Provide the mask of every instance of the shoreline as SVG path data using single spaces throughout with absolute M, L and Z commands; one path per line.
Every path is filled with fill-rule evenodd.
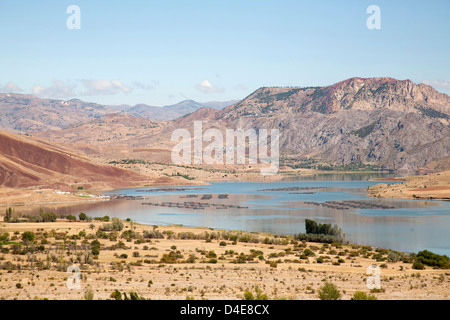
M 422 175 L 399 178 L 394 178 L 394 181 L 400 181 L 400 183 L 390 185 L 383 183 L 378 184 L 367 189 L 371 197 L 376 198 L 410 199 L 423 200 L 450 201 L 450 171 L 442 171 L 444 172 L 431 173 Z
M 57 194 L 58 190 L 50 189 L 37 189 L 36 187 L 24 188 L 0 188 L 0 207 L 9 207 L 14 206 L 21 207 L 31 205 L 50 205 L 57 204 L 66 205 L 82 203 L 88 203 L 102 201 L 106 199 L 100 199 L 90 196 L 98 196 L 110 191 L 143 188 L 174 187 L 194 186 L 209 185 L 209 182 L 246 182 L 250 181 L 261 182 L 283 181 L 287 178 L 304 177 L 317 175 L 348 174 L 385 174 L 390 172 L 368 171 L 351 171 L 347 172 L 341 171 L 318 171 L 316 170 L 303 172 L 299 170 L 294 173 L 286 172 L 281 172 L 275 175 L 267 176 L 262 176 L 258 173 L 252 172 L 239 173 L 237 177 L 230 177 L 226 178 L 220 177 L 212 177 L 202 180 L 188 180 L 177 183 L 158 183 L 154 185 L 140 184 L 135 186 L 113 189 L 109 188 L 105 189 L 102 188 L 98 189 L 85 190 L 85 192 L 90 194 L 86 196 L 81 196 L 77 193 L 63 194 Z M 15 200 L 20 198 L 21 201 Z M 23 200 L 24 198 L 29 200 Z
M 17 212 L 20 212 L 21 208 L 26 208 L 29 210 L 35 210 L 41 207 L 54 207 L 53 209 L 49 208 L 45 209 L 51 211 L 74 206 L 86 204 L 92 204 L 104 202 L 113 200 L 111 199 L 97 198 L 83 197 L 72 195 L 70 194 L 71 200 L 62 201 L 40 202 L 35 202 L 28 204 L 0 204 L 0 210 L 6 209 L 9 207 L 15 208 Z M 185 184 L 177 185 L 149 186 L 149 185 L 134 187 L 129 187 L 118 189 L 116 190 L 123 190 L 141 188 L 161 188 L 174 187 L 178 188 L 183 187 L 197 187 L 203 185 L 209 185 L 209 182 L 202 182 L 202 184 L 187 185 Z M 233 180 L 228 180 L 225 182 L 249 182 L 246 180 L 237 181 Z M 372 195 L 368 189 L 367 194 L 368 199 Z M 389 178 L 388 177 L 389 181 L 395 180 L 400 178 Z M 366 245 L 375 246 L 372 244 L 364 244 L 358 243 L 358 245 Z M 108 189 L 103 192 L 112 191 L 116 191 L 111 189 Z M 400 198 L 391 198 L 394 199 L 402 199 Z M 416 198 L 417 200 L 421 200 L 420 198 Z M 286 234 L 284 234 L 278 234 L 282 236 Z M 391 248 L 383 248 L 386 249 L 393 249 Z M 248 232 L 254 232 L 252 231 L 245 231 Z M 210 182 L 216 182 L 215 180 Z M 437 198 L 432 200 L 438 200 Z M 375 186 L 370 188 L 377 187 Z M 72 198 L 76 197 L 76 199 Z

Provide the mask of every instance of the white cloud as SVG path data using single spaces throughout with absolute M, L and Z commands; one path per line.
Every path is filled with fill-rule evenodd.
M 160 83 L 156 81 L 152 81 L 152 84 L 146 84 L 136 81 L 135 80 L 132 84 L 133 88 L 141 90 L 151 90 L 155 89 L 155 85 L 156 86 Z
M 437 89 L 450 90 L 450 80 L 426 80 L 422 82 L 433 87 Z
M 157 81 L 151 81 L 149 85 L 141 82 L 135 81 L 130 85 L 125 84 L 118 80 L 90 79 L 81 79 L 70 82 L 66 82 L 59 80 L 52 80 L 52 84 L 48 86 L 39 84 L 34 85 L 32 88 L 31 93 L 37 96 L 44 98 L 64 99 L 77 97 L 78 96 L 95 96 L 114 95 L 120 93 L 128 94 L 135 90 L 152 90 L 160 83 Z M 7 92 L 18 92 L 23 91 L 21 88 L 13 83 L 9 82 L 3 86 L 0 85 L 0 92 L 4 91 Z
M 220 93 L 226 91 L 224 90 L 226 89 L 213 86 L 208 80 L 205 80 L 201 82 L 202 83 L 196 85 L 195 88 L 200 91 L 207 94 L 214 93 Z
M 239 90 L 247 90 L 248 89 L 247 86 L 246 86 L 243 84 L 239 84 L 238 87 Z
M 56 98 L 54 99 L 63 98 L 68 98 L 76 96 L 75 89 L 77 85 L 67 84 L 62 81 L 58 80 L 52 80 L 52 85 L 50 86 L 34 85 L 32 89 L 32 93 L 39 97 L 48 98 Z
M 0 86 L 0 92 L 9 93 L 17 92 L 21 92 L 23 91 L 19 86 L 14 83 L 10 82 L 9 82 L 2 86 Z
M 114 95 L 120 92 L 126 93 L 130 93 L 132 90 L 132 88 L 125 86 L 121 81 L 117 80 L 107 81 L 109 80 L 103 80 L 81 79 L 80 81 L 84 87 L 86 89 L 78 94 L 84 96 L 110 95 Z

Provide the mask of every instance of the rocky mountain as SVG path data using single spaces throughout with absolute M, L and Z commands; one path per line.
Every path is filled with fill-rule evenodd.
M 305 115 L 314 113 L 331 114 L 347 110 L 362 110 L 367 111 L 387 109 L 400 112 L 417 113 L 434 118 L 449 120 L 449 109 L 450 99 L 448 95 L 440 93 L 426 84 L 416 84 L 409 80 L 402 81 L 391 78 L 352 78 L 332 85 L 324 87 L 283 87 L 261 88 L 231 108 L 226 109 L 224 116 L 235 118 L 241 116 L 248 116 L 269 117 L 273 114 L 285 113 L 290 114 L 300 114 Z
M 196 120 L 203 120 L 205 127 L 256 129 L 267 129 L 276 128 L 280 130 L 280 151 L 285 157 L 309 162 L 313 159 L 325 165 L 336 166 L 361 163 L 375 165 L 386 169 L 412 171 L 425 166 L 429 163 L 450 155 L 450 97 L 424 84 L 416 84 L 409 80 L 402 81 L 390 78 L 353 78 L 325 87 L 283 87 L 261 88 L 240 102 L 221 110 L 210 110 L 206 118 L 202 109 L 176 121 L 171 128 L 178 128 Z
M 49 130 L 62 128 L 70 125 L 76 123 L 86 122 L 96 118 L 99 118 L 107 114 L 119 112 L 118 111 L 98 104 L 86 102 L 77 99 L 69 100 L 60 100 L 42 99 L 31 95 L 17 94 L 0 94 L 0 128 L 8 130 L 27 132 L 42 130 Z

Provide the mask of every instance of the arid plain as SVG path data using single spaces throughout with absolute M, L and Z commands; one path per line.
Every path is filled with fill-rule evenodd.
M 412 269 L 412 263 L 391 260 L 390 251 L 363 246 L 298 242 L 294 238 L 261 233 L 250 233 L 178 226 L 152 226 L 123 221 L 123 229 L 119 232 L 101 232 L 107 222 L 73 222 L 58 220 L 57 222 L 39 223 L 0 223 L 0 234 L 10 233 L 9 245 L 2 244 L 2 252 L 0 256 L 0 299 L 111 299 L 111 294 L 117 290 L 123 294 L 133 292 L 147 299 L 243 299 L 246 290 L 255 292 L 256 287 L 270 299 L 318 299 L 317 292 L 325 281 L 333 283 L 340 291 L 343 299 L 350 299 L 356 291 L 362 291 L 380 300 L 403 299 L 448 299 L 450 295 L 450 273 L 446 270 L 427 268 L 423 270 Z M 22 234 L 28 230 L 35 234 L 34 244 L 28 243 L 26 247 L 33 250 L 27 253 L 15 253 L 14 244 L 22 242 Z M 379 266 L 381 290 L 376 291 L 368 289 L 368 278 L 372 276 L 368 268 L 373 265 Z M 100 241 L 99 253 L 95 256 L 91 249 L 94 240 Z M 74 288 L 67 282 L 80 276 L 80 288 Z M 78 265 L 80 274 L 67 273 L 67 268 L 72 265 Z

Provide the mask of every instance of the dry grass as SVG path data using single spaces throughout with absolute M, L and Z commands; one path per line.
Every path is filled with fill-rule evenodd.
M 205 240 L 204 234 L 226 232 L 204 228 L 189 228 L 181 226 L 150 226 L 124 222 L 125 228 L 120 232 L 118 240 L 100 239 L 101 247 L 99 257 L 85 264 L 77 260 L 78 255 L 84 263 L 84 256 L 90 249 L 83 249 L 83 239 L 90 245 L 98 229 L 106 222 L 76 222 L 58 221 L 54 223 L 20 223 L 14 224 L 0 223 L 0 233 L 9 232 L 13 242 L 21 242 L 21 234 L 26 231 L 36 232 L 36 245 L 40 245 L 45 235 L 48 242 L 42 251 L 24 255 L 12 254 L 12 246 L 3 244 L 3 248 L 10 247 L 9 253 L 0 253 L 0 299 L 83 299 L 85 291 L 89 286 L 93 289 L 95 299 L 108 299 L 115 289 L 127 293 L 133 291 L 144 297 L 154 299 L 185 299 L 189 297 L 196 299 L 242 299 L 244 291 L 258 286 L 270 299 L 317 299 L 317 291 L 325 280 L 332 282 L 343 292 L 343 299 L 349 299 L 358 290 L 369 292 L 366 285 L 368 266 L 385 264 L 387 268 L 381 268 L 381 283 L 384 293 L 374 293 L 380 299 L 448 299 L 450 295 L 450 272 L 443 270 L 413 270 L 410 263 L 397 262 L 393 263 L 375 261 L 372 256 L 378 253 L 373 249 L 357 255 L 350 252 L 365 251 L 360 247 L 344 246 L 340 249 L 330 245 L 326 248 L 316 243 L 292 243 L 290 237 L 276 237 L 272 234 L 231 232 L 239 236 L 247 235 L 262 240 L 266 238 L 276 242 L 271 244 L 236 242 L 217 239 Z M 146 231 L 156 230 L 164 234 L 164 239 L 127 240 L 119 237 L 124 232 L 132 229 L 141 235 Z M 81 269 L 81 289 L 68 289 L 66 267 L 76 263 Z M 161 258 L 171 252 L 178 252 L 181 257 L 174 263 L 162 263 Z M 174 239 L 169 236 L 189 232 L 203 239 Z M 315 256 L 303 260 L 299 257 L 306 248 L 315 251 Z M 255 252 L 253 260 L 237 263 L 239 255 L 251 256 Z M 86 235 L 77 240 L 70 239 L 73 235 L 77 235 L 83 230 Z M 120 240 L 126 247 L 112 250 L 111 246 L 117 246 Z M 192 254 L 196 257 L 195 263 L 185 263 Z M 345 262 L 335 265 L 338 253 Z M 66 241 L 54 238 L 65 234 Z M 325 258 L 323 263 L 317 263 L 317 257 Z M 259 260 L 260 251 L 262 252 L 263 260 Z M 219 245 L 223 240 L 226 246 Z M 266 263 L 272 261 L 272 266 Z

